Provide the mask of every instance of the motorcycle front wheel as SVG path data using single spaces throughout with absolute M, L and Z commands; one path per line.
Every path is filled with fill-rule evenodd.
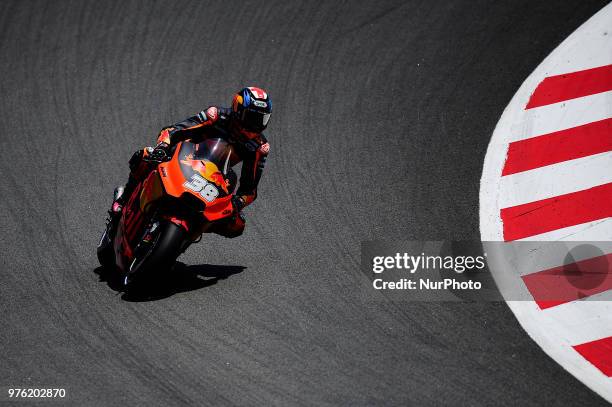
M 124 285 L 128 291 L 140 286 L 146 281 L 147 277 L 155 277 L 171 269 L 179 255 L 181 254 L 184 243 L 188 236 L 185 230 L 181 227 L 169 221 L 158 221 L 153 231 L 140 244 L 136 251 L 136 255 L 124 280 Z

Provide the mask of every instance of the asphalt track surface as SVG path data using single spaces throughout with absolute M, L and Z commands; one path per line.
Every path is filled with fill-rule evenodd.
M 320 2 L 168 2 L 84 1 L 62 2 L 3 1 L 0 7 L 0 115 L 2 125 L 0 175 L 1 322 L 0 387 L 66 387 L 70 403 L 81 405 L 204 405 L 444 404 L 497 405 L 597 405 L 605 402 L 560 368 L 526 336 L 505 304 L 392 303 L 372 296 L 366 279 L 357 271 L 362 239 L 478 239 L 478 192 L 482 163 L 489 138 L 503 109 L 526 76 L 562 40 L 606 3 L 602 1 L 551 2 L 531 1 L 424 1 Z M 153 298 L 126 298 L 98 273 L 95 250 L 114 185 L 125 182 L 128 158 L 135 149 L 153 142 L 158 129 L 212 104 L 227 104 L 231 93 L 247 83 L 265 87 L 274 99 L 274 116 L 268 131 L 272 152 L 260 188 L 260 199 L 247 211 L 248 225 L 244 235 L 233 241 L 210 235 L 183 255 L 175 277 Z

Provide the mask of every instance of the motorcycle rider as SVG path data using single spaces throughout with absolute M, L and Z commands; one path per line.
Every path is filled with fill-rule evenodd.
M 262 132 L 266 129 L 271 113 L 271 101 L 267 93 L 263 89 L 255 87 L 245 87 L 234 95 L 231 108 L 211 106 L 197 114 L 173 125 L 163 128 L 159 134 L 156 147 L 137 150 L 129 161 L 130 172 L 128 181 L 124 187 L 118 187 L 115 191 L 114 201 L 110 211 L 109 228 L 114 229 L 124 206 L 138 184 L 143 181 L 155 165 L 144 159 L 146 157 L 160 159 L 167 157 L 178 142 L 188 140 L 198 142 L 207 138 L 221 138 L 229 142 L 240 160 L 243 164 L 238 188 L 232 200 L 234 211 L 233 215 L 215 223 L 209 231 L 230 238 L 241 236 L 246 223 L 241 210 L 253 202 L 257 196 L 257 187 L 262 174 L 269 149 L 269 144 Z

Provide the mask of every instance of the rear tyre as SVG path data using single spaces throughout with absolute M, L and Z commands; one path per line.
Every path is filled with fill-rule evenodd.
M 184 243 L 187 238 L 187 234 L 185 230 L 179 226 L 169 221 L 161 221 L 158 227 L 155 231 L 152 241 L 148 244 L 148 248 L 142 253 L 138 254 L 130 267 L 130 271 L 126 275 L 124 283 L 127 291 L 134 290 L 141 286 L 149 278 L 156 277 L 171 269 L 179 255 L 182 253 L 182 248 Z

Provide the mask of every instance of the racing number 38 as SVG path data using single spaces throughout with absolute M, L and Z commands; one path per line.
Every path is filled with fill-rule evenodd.
M 211 202 L 215 200 L 219 194 L 218 188 L 212 184 L 198 174 L 193 174 L 190 180 L 185 182 L 183 186 L 191 190 L 200 194 L 206 201 Z

